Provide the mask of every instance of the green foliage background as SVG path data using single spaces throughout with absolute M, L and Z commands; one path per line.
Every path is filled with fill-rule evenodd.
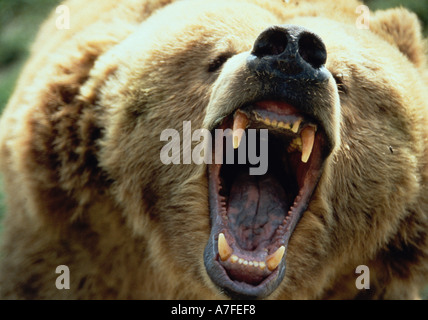
M 29 46 L 37 33 L 38 27 L 54 7 L 59 4 L 59 0 L 0 0 L 0 114 L 12 92 L 23 65 L 29 54 Z M 364 2 L 373 10 L 383 9 L 400 6 L 406 7 L 415 12 L 419 17 L 424 27 L 425 36 L 428 36 L 428 0 L 368 0 Z M 5 211 L 4 198 L 2 191 L 2 180 L 0 175 L 0 234 L 2 229 L 1 221 Z M 428 288 L 423 295 L 428 300 Z

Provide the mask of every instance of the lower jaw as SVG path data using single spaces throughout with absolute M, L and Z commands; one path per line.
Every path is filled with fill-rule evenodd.
M 281 245 L 286 249 L 280 262 L 275 269 L 267 273 L 261 280 L 248 283 L 252 281 L 243 281 L 238 277 L 231 275 L 230 269 L 227 264 L 229 261 L 223 261 L 220 257 L 218 247 L 218 238 L 220 233 L 225 233 L 229 232 L 229 226 L 223 216 L 227 214 L 220 204 L 221 202 L 219 190 L 219 184 L 216 180 L 221 169 L 221 165 L 213 164 L 208 166 L 210 203 L 211 229 L 210 237 L 204 252 L 204 261 L 207 272 L 214 284 L 218 286 L 220 290 L 232 298 L 239 299 L 261 299 L 271 296 L 277 289 L 285 276 L 286 266 L 286 255 L 289 240 L 300 218 L 307 207 L 311 196 L 317 184 L 324 166 L 310 160 L 307 164 L 310 175 L 299 181 L 300 187 L 293 204 L 285 215 L 284 224 L 279 227 L 283 230 L 272 237 L 266 247 L 269 248 L 270 254 Z M 233 241 L 234 234 L 229 235 L 232 239 L 229 243 L 238 256 L 252 256 L 246 250 L 242 253 L 241 247 Z M 313 151 L 314 159 L 322 159 L 322 143 L 317 143 Z M 256 253 L 255 255 L 259 257 L 262 255 Z
M 275 270 L 273 271 L 257 285 L 253 285 L 248 283 L 235 280 L 232 280 L 226 270 L 223 266 L 220 259 L 216 259 L 216 245 L 215 247 L 217 232 L 212 230 L 209 241 L 204 252 L 204 259 L 206 271 L 216 286 L 224 293 L 232 299 L 262 299 L 267 297 L 275 291 L 284 278 L 286 268 L 285 267 L 285 257 Z
M 278 265 L 271 271 L 266 262 L 267 256 L 280 247 L 287 248 L 289 238 L 292 230 L 297 222 L 292 219 L 292 216 L 286 219 L 286 212 L 283 212 L 283 218 L 286 223 L 278 228 L 285 231 L 278 233 L 277 229 L 265 244 L 259 243 L 257 248 L 244 248 L 236 242 L 236 232 L 232 231 L 225 220 L 225 212 L 219 214 L 219 206 L 212 205 L 211 210 L 211 222 L 212 227 L 209 241 L 205 249 L 204 256 L 204 260 L 206 269 L 213 282 L 224 292 L 231 298 L 240 299 L 260 299 L 265 298 L 272 294 L 282 281 L 285 274 L 285 251 Z M 228 236 L 228 242 L 233 251 L 227 259 L 222 259 L 219 253 L 219 235 L 221 234 Z M 210 190 L 210 203 L 220 203 L 216 197 L 219 196 L 218 188 L 218 184 L 211 180 L 209 184 Z M 211 177 L 216 177 L 221 166 L 212 165 L 209 168 Z M 246 260 L 242 261 L 238 261 L 236 257 L 245 258 Z M 259 261 L 263 263 L 263 269 L 258 265 Z M 304 208 L 299 208 L 302 212 Z M 257 267 L 253 264 L 257 262 Z M 249 261 L 252 265 L 248 265 Z

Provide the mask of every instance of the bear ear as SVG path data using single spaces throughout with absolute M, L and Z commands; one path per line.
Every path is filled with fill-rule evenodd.
M 418 67 L 423 67 L 426 61 L 426 44 L 423 39 L 420 22 L 415 14 L 403 8 L 395 8 L 397 9 L 380 10 L 375 12 L 373 16 L 370 19 L 370 29 L 395 46 L 412 62 Z

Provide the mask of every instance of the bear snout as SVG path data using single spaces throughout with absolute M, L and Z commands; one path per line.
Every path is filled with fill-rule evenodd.
M 309 30 L 303 27 L 295 25 L 279 25 L 270 27 L 265 30 L 257 37 L 250 55 L 247 60 L 248 67 L 253 72 L 259 74 L 264 74 L 285 81 L 298 78 L 302 80 L 322 82 L 328 79 L 328 74 L 322 71 L 327 59 L 327 51 L 325 45 L 320 36 Z
M 326 132 L 326 153 L 331 153 L 338 141 L 339 124 L 337 121 L 340 108 L 338 91 L 331 73 L 326 66 L 327 56 L 327 49 L 321 37 L 303 26 L 287 24 L 289 25 L 274 25 L 266 29 L 256 36 L 252 49 L 232 57 L 226 62 L 219 75 L 213 88 L 207 108 L 207 114 L 204 120 L 204 126 L 211 130 L 219 126 L 222 121 L 239 109 L 250 107 L 259 102 L 273 101 L 290 105 L 301 115 L 319 125 Z

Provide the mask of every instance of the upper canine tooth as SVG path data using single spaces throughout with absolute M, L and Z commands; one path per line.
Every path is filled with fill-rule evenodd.
M 302 119 L 298 119 L 293 125 L 291 129 L 294 133 L 297 133 L 301 122 L 302 122 Z
M 242 137 L 249 122 L 247 115 L 237 110 L 235 113 L 234 117 L 233 128 L 233 146 L 235 150 L 239 147 Z
M 308 126 L 303 129 L 301 133 L 302 147 L 302 152 L 301 161 L 305 163 L 307 162 L 311 154 L 313 147 L 315 136 L 315 132 L 316 128 L 313 126 Z
M 219 233 L 218 240 L 218 250 L 221 260 L 224 261 L 226 260 L 232 255 L 233 251 L 232 249 L 227 242 L 223 233 Z
M 272 271 L 276 269 L 284 256 L 285 248 L 284 246 L 281 246 L 271 255 L 267 257 L 266 263 L 269 270 Z

